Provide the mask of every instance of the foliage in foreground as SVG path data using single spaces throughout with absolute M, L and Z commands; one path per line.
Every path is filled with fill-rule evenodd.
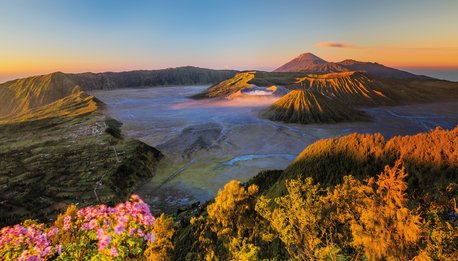
M 408 193 L 407 174 L 399 160 L 392 167 L 388 166 L 376 177 L 360 180 L 346 175 L 342 182 L 332 187 L 324 187 L 314 182 L 312 178 L 293 179 L 286 182 L 287 192 L 273 199 L 260 194 L 257 185 L 243 186 L 239 181 L 231 181 L 220 191 L 214 201 L 201 213 L 177 230 L 173 219 L 162 214 L 157 220 L 151 214 L 148 206 L 136 194 L 128 201 L 113 207 L 101 205 L 79 209 L 72 205 L 49 226 L 28 220 L 17 226 L 3 228 L 0 232 L 0 259 L 5 260 L 133 260 L 328 260 L 453 260 L 458 254 L 458 218 L 456 206 L 453 200 L 439 200 L 429 208 L 422 208 Z M 450 190 L 456 189 L 456 184 L 450 184 Z
M 382 171 L 385 165 L 393 165 L 396 160 L 401 159 L 409 175 L 407 179 L 410 196 L 422 197 L 431 193 L 443 194 L 450 183 L 458 183 L 458 126 L 453 129 L 447 130 L 440 128 L 409 136 L 396 136 L 386 140 L 380 133 L 370 134 L 362 134 L 354 133 L 346 136 L 319 140 L 304 149 L 289 167 L 284 172 L 280 179 L 284 180 L 295 179 L 299 177 L 312 177 L 315 181 L 327 186 L 342 182 L 343 175 L 351 173 L 355 178 L 363 179 L 369 176 L 374 176 Z M 284 182 L 278 182 L 271 189 L 271 195 L 278 195 L 282 192 Z
M 191 219 L 193 245 L 186 249 L 187 254 L 179 253 L 181 246 L 176 246 L 176 258 L 192 260 L 259 260 L 264 259 L 327 260 L 453 260 L 458 254 L 458 219 L 456 206 L 452 212 L 447 212 L 450 206 L 436 206 L 430 209 L 417 208 L 407 193 L 406 173 L 399 160 L 393 167 L 387 166 L 377 177 L 361 181 L 351 176 L 344 177 L 342 183 L 335 186 L 325 188 L 313 182 L 312 178 L 290 180 L 286 183 L 287 191 L 285 195 L 271 199 L 264 196 L 256 196 L 258 190 L 256 184 L 246 188 L 237 181 L 230 182 L 218 194 L 214 202 L 207 207 L 207 213 Z
M 60 215 L 52 225 L 48 226 L 30 220 L 14 226 L 2 228 L 0 232 L 0 260 L 45 260 L 49 259 L 66 260 L 87 260 L 91 259 L 102 260 L 110 260 L 115 259 L 122 260 L 128 258 L 142 257 L 145 248 L 155 240 L 154 229 L 155 218 L 151 214 L 149 206 L 136 195 L 132 195 L 129 200 L 114 207 L 109 207 L 105 205 L 100 205 L 78 209 L 74 206 L 70 206 L 65 213 Z

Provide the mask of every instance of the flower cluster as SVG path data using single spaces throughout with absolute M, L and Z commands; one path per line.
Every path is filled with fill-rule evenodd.
M 75 212 L 68 211 L 59 217 L 57 221 L 50 227 L 30 221 L 22 224 L 3 228 L 0 232 L 0 259 L 13 260 L 13 259 L 26 260 L 69 259 L 100 258 L 105 257 L 122 259 L 126 257 L 135 257 L 142 253 L 148 242 L 154 241 L 153 226 L 155 220 L 150 211 L 149 206 L 136 195 L 132 195 L 128 201 L 112 207 L 100 205 L 83 208 Z
M 78 211 L 75 219 L 72 223 L 72 217 L 67 215 L 64 219 L 64 230 L 69 230 L 73 225 L 82 231 L 88 233 L 95 233 L 97 240 L 97 247 L 98 251 L 105 254 L 116 258 L 120 254 L 117 249 L 125 245 L 134 245 L 141 242 L 135 242 L 131 239 L 143 239 L 143 241 L 151 241 L 155 238 L 152 233 L 152 227 L 155 220 L 150 211 L 149 206 L 140 199 L 137 195 L 133 195 L 128 202 L 119 204 L 114 207 L 109 207 L 105 205 L 100 205 L 93 207 L 87 207 Z
M 58 228 L 54 228 L 46 230 L 44 225 L 31 222 L 25 222 L 24 224 L 11 227 L 5 227 L 0 230 L 0 258 L 3 260 L 45 260 L 53 256 L 58 251 L 59 245 L 53 246 L 51 243 L 51 238 L 55 236 L 58 232 Z

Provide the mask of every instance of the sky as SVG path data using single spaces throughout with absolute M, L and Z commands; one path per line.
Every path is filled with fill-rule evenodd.
M 303 52 L 311 52 L 326 60 L 335 62 L 350 58 L 356 60 L 378 62 L 389 66 L 448 79 L 458 81 L 458 1 L 454 0 L 391 0 L 379 1 L 366 0 L 304 1 L 284 0 L 280 1 L 260 0 L 241 1 L 197 0 L 131 1 L 105 0 L 2 0 L 0 4 L 0 82 L 24 76 L 48 73 L 56 71 L 71 72 L 86 72 L 121 71 L 139 69 L 156 69 L 189 65 L 219 69 L 227 68 L 243 70 L 247 69 L 272 70 Z

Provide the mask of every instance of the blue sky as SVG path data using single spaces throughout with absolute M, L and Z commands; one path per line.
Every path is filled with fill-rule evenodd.
M 295 1 L 291 0 L 277 1 L 190 1 L 139 1 L 75 0 L 8 1 L 0 1 L 0 80 L 22 75 L 42 73 L 60 70 L 69 72 L 144 69 L 153 69 L 189 65 L 214 68 L 257 69 L 271 70 L 302 52 L 312 52 L 327 60 L 337 61 L 347 58 L 380 62 L 391 66 L 415 68 L 419 67 L 458 68 L 458 1 L 389 0 L 383 1 Z

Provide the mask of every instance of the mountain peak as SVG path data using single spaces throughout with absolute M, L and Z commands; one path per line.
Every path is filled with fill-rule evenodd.
M 298 56 L 292 60 L 280 67 L 273 71 L 276 72 L 297 72 L 318 73 L 326 73 L 335 72 L 346 71 L 346 69 L 334 63 L 330 63 L 311 53 L 303 53 Z
M 312 60 L 318 60 L 323 62 L 327 62 L 326 61 L 310 52 L 305 52 L 307 53 L 303 53 L 297 56 L 295 59 Z
M 392 68 L 373 62 L 363 62 L 351 59 L 347 59 L 336 63 L 332 62 L 328 62 L 310 52 L 306 52 L 299 55 L 285 64 L 274 70 L 274 72 L 298 72 L 318 74 L 323 74 L 336 72 L 357 71 L 362 72 L 368 75 L 385 78 L 414 78 L 423 77 L 411 73 Z

